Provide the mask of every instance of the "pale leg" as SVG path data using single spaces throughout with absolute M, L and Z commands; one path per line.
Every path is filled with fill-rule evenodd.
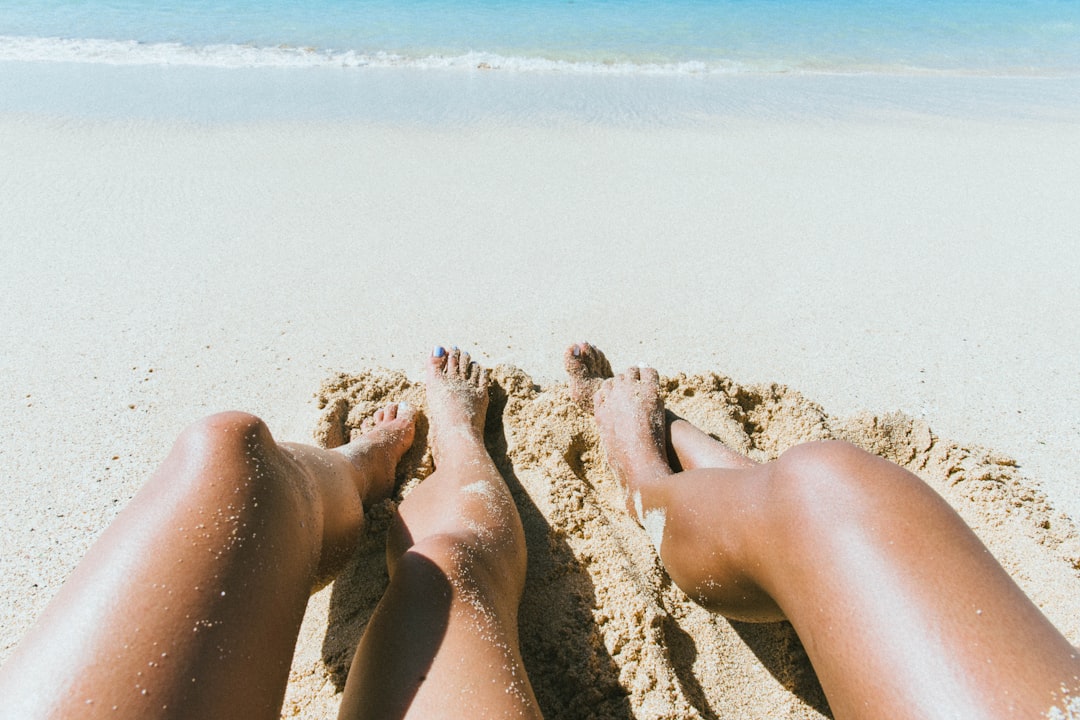
M 436 468 L 402 503 L 388 543 L 389 587 L 368 624 L 349 673 L 340 718 L 540 718 L 540 714 L 519 651 L 516 616 L 525 578 L 526 552 L 522 525 L 510 493 L 483 445 L 483 426 L 487 402 L 488 374 L 456 349 L 446 354 L 440 347 L 428 362 L 426 376 L 431 440 Z

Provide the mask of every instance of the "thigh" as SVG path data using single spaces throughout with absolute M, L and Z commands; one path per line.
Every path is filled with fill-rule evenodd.
M 260 420 L 238 412 L 206 418 L 183 434 L 160 469 L 94 545 L 0 673 L 0 694 L 11 717 L 149 718 L 160 717 L 220 717 L 277 718 L 287 682 L 290 661 L 318 557 L 317 522 L 295 466 L 279 451 Z
M 661 554 L 674 580 L 693 597 L 729 616 L 752 620 L 788 618 L 800 635 L 837 718 L 876 718 L 1039 717 L 1061 702 L 1061 693 L 1080 689 L 1080 662 L 1077 652 L 1020 589 L 951 507 L 925 483 L 901 467 L 842 442 L 810 444 L 793 449 L 773 463 L 745 470 L 696 470 L 671 476 L 664 484 L 666 523 Z

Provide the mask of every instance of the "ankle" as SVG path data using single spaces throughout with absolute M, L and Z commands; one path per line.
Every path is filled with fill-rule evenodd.
M 456 425 L 438 432 L 432 432 L 429 440 L 433 456 L 437 465 L 444 464 L 460 457 L 474 459 L 478 453 L 489 459 L 484 441 L 483 430 L 469 425 Z
M 650 509 L 664 506 L 666 502 L 666 482 L 673 474 L 670 468 L 664 462 L 649 462 L 642 466 L 635 467 L 632 473 L 628 474 L 622 484 L 626 492 L 628 512 L 640 523 L 644 512 Z

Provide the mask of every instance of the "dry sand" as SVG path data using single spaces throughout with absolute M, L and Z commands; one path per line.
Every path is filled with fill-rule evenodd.
M 820 686 L 790 625 L 729 622 L 700 608 L 668 580 L 647 537 L 623 512 L 623 495 L 604 459 L 593 421 L 571 401 L 565 382 L 542 388 L 517 367 L 496 367 L 486 441 L 521 510 L 530 554 L 529 571 L 520 617 L 523 657 L 546 718 L 814 718 L 828 712 Z M 955 507 L 1027 592 L 1074 644 L 1080 639 L 1080 539 L 1072 522 L 1050 508 L 1044 495 L 1023 478 L 1012 459 L 983 448 L 965 447 L 937 436 L 925 423 L 899 413 L 836 418 L 796 391 L 781 385 L 743 386 L 720 374 L 668 377 L 661 381 L 668 407 L 754 459 L 765 462 L 798 442 L 842 437 L 917 472 Z M 394 499 L 371 511 L 372 526 L 357 557 L 332 588 L 313 602 L 298 651 L 284 716 L 331 716 L 358 638 L 386 583 L 383 537 Z M 400 371 L 370 370 L 354 375 L 342 374 L 326 381 L 318 398 L 325 411 L 315 434 L 324 446 L 341 445 L 375 409 L 394 399 L 423 406 L 423 388 Z M 423 432 L 398 469 L 404 495 L 433 469 Z
M 238 407 L 261 415 L 280 439 L 308 439 L 320 416 L 312 394 L 327 377 L 377 366 L 413 370 L 433 343 L 458 343 L 487 363 L 521 367 L 542 389 L 508 369 L 498 376 L 508 395 L 501 419 L 507 446 L 496 446 L 530 528 L 531 588 L 523 613 L 523 639 L 538 692 L 554 717 L 634 716 L 812 716 L 820 698 L 785 628 L 734 626 L 699 611 L 663 582 L 648 541 L 616 511 L 591 429 L 558 387 L 562 349 L 587 338 L 623 364 L 646 360 L 671 377 L 671 405 L 725 439 L 770 455 L 797 439 L 823 434 L 851 437 L 916 470 L 949 498 L 1073 642 L 1077 642 L 1076 541 L 1061 511 L 1080 518 L 1080 337 L 1079 244 L 1080 128 L 1076 123 L 899 118 L 874 121 L 725 123 L 713 129 L 468 128 L 451 131 L 363 125 L 198 126 L 2 117 L 0 132 L 0 483 L 0 663 L 88 547 L 145 479 L 185 424 L 212 411 Z M 335 702 L 335 677 L 378 585 L 356 588 L 356 572 L 315 598 L 299 644 L 286 712 L 321 718 Z M 358 397 L 371 400 L 388 390 L 363 380 Z M 776 381 L 797 389 L 829 412 L 792 391 L 752 385 Z M 723 371 L 745 387 L 708 374 Z

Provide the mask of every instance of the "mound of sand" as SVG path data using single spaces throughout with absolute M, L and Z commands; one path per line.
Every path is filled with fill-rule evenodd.
M 757 625 L 732 622 L 699 608 L 668 579 L 648 538 L 622 511 L 622 494 L 605 462 L 592 419 L 575 406 L 564 383 L 541 389 L 517 367 L 495 367 L 488 420 L 486 444 L 514 495 L 525 526 L 529 553 L 527 585 L 520 612 L 520 638 L 526 666 L 545 716 L 553 719 L 752 718 L 816 718 L 830 715 L 823 694 L 796 635 L 787 623 Z M 780 385 L 742 386 L 719 374 L 662 378 L 666 406 L 754 460 L 769 460 L 797 442 L 842 437 L 901 465 L 921 476 L 966 519 L 1015 579 L 1074 644 L 1080 642 L 1080 544 L 1076 530 L 1019 471 L 1012 459 L 979 447 L 963 447 L 936 436 L 926 424 L 898 413 L 835 418 L 798 392 Z M 369 529 L 354 559 L 332 587 L 313 598 L 297 650 L 283 717 L 333 717 L 355 645 L 387 582 L 383 538 L 394 504 L 433 470 L 424 421 L 420 419 L 416 444 L 399 466 L 400 494 L 369 512 Z M 368 415 L 387 402 L 405 400 L 424 407 L 424 387 L 397 371 L 368 370 L 355 375 L 342 374 L 327 381 L 317 395 L 324 412 L 315 433 L 317 443 L 329 448 L 344 443 Z

